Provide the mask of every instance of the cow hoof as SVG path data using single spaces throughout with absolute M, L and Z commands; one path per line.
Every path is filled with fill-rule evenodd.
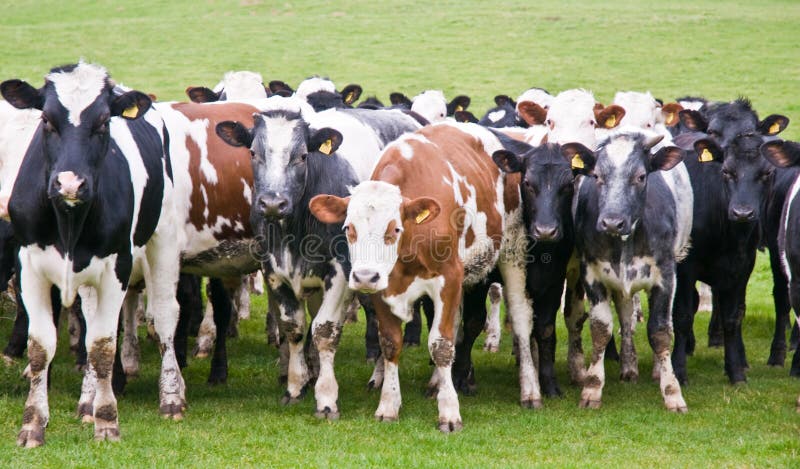
M 679 406 L 681 405 L 673 407 L 668 407 L 668 411 L 675 413 L 682 414 L 684 414 L 688 412 L 688 407 L 685 405 Z
M 212 385 L 226 384 L 227 380 L 227 370 L 218 371 L 212 370 L 207 380 L 208 385 Z
M 541 399 L 532 399 L 528 400 L 525 400 L 521 401 L 521 405 L 523 408 L 530 409 L 538 410 L 543 408 L 543 404 Z
M 433 386 L 429 385 L 426 387 L 425 396 L 426 398 L 431 399 L 436 398 L 438 394 L 438 386 Z
M 491 344 L 487 343 L 485 344 L 484 345 L 483 350 L 489 353 L 495 353 L 499 352 L 499 346 L 496 344 Z
M 638 371 L 630 370 L 625 370 L 627 371 L 622 371 L 620 375 L 620 380 L 624 382 L 638 383 Z
M 443 433 L 454 433 L 463 430 L 463 423 L 460 421 L 439 421 L 438 425 L 438 429 Z
M 403 346 L 406 347 L 415 347 L 420 346 L 420 342 L 418 340 L 416 341 L 407 341 L 409 342 L 404 341 Z
M 390 415 L 376 414 L 375 419 L 380 422 L 384 422 L 388 423 L 397 422 L 400 418 L 396 415 L 392 416 Z
M 374 366 L 377 361 L 377 357 L 367 357 L 366 359 L 366 363 L 371 366 Z
M 288 390 L 284 394 L 281 400 L 281 405 L 291 405 L 299 403 L 305 396 L 307 389 L 305 385 L 297 396 L 292 396 Z
M 97 428 L 95 431 L 95 435 L 94 437 L 95 441 L 108 441 L 115 442 L 120 441 L 120 434 L 119 429 L 115 426 L 109 426 L 111 427 Z
M 17 440 L 17 445 L 21 447 L 30 448 L 38 447 L 44 445 L 44 427 L 39 425 L 34 425 L 28 428 L 23 427 L 23 429 L 19 432 Z
M 183 420 L 184 416 L 183 414 L 186 410 L 186 405 L 182 403 L 169 403 L 160 405 L 159 411 L 164 419 L 171 419 L 175 421 L 179 421 Z
M 204 359 L 208 358 L 209 354 L 209 352 L 207 351 L 195 350 L 192 356 L 196 359 Z
M 288 382 L 288 375 L 280 375 L 278 379 L 279 386 L 280 385 L 285 386 Z
M 77 415 L 82 423 L 94 423 L 93 410 L 93 404 L 90 402 L 86 402 L 84 403 L 79 403 L 77 410 Z
M 771 352 L 766 365 L 773 367 L 784 367 L 786 351 L 784 350 L 776 350 Z
M 724 342 L 722 336 L 709 336 L 708 343 L 708 347 L 711 348 L 719 348 L 723 346 Z
M 316 410 L 315 414 L 314 414 L 316 418 L 320 419 L 324 419 L 334 421 L 339 419 L 340 413 L 331 409 L 331 408 L 327 406 L 320 410 Z
M 127 368 L 123 367 L 124 374 L 125 374 L 127 378 L 131 379 L 136 378 L 139 376 L 139 368 L 137 367 L 131 367 Z
M 368 382 L 367 387 L 368 391 L 370 391 L 378 389 L 379 387 L 375 380 L 373 379 Z
M 580 409 L 581 408 L 588 409 L 597 409 L 601 408 L 602 404 L 602 401 L 598 400 L 596 400 L 582 399 L 579 404 Z

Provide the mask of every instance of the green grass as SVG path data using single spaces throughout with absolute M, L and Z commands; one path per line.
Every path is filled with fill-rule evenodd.
M 21 1 L 5 7 L 0 18 L 0 78 L 24 77 L 37 86 L 49 67 L 83 58 L 105 65 L 116 80 L 166 99 L 183 99 L 186 85 L 214 85 L 227 69 L 249 69 L 294 84 L 314 72 L 332 77 L 339 86 L 354 82 L 384 100 L 396 89 L 411 95 L 426 88 L 441 88 L 449 97 L 461 92 L 473 96 L 473 113 L 482 114 L 496 93 L 515 95 L 533 85 L 554 91 L 584 86 L 606 103 L 621 89 L 649 90 L 666 100 L 690 93 L 720 100 L 747 94 L 764 117 L 773 112 L 800 119 L 799 3 L 790 0 L 753 2 L 674 0 L 657 4 L 641 2 L 525 1 L 487 3 L 471 1 L 342 2 L 330 6 L 304 0 L 289 2 L 104 2 Z M 371 371 L 363 359 L 363 322 L 346 328 L 337 361 L 342 419 L 332 423 L 315 420 L 311 396 L 295 407 L 281 407 L 275 351 L 267 346 L 263 331 L 264 301 L 254 303 L 255 318 L 241 325 L 241 338 L 231 341 L 229 384 L 212 388 L 205 385 L 209 362 L 193 360 L 185 372 L 190 410 L 184 422 L 162 421 L 157 412 L 157 351 L 145 342 L 143 372 L 119 401 L 122 443 L 92 443 L 92 427 L 82 425 L 73 417 L 80 383 L 62 333 L 50 394 L 51 420 L 45 448 L 27 452 L 14 446 L 28 385 L 20 376 L 24 363 L 0 368 L 0 467 L 23 466 L 400 466 L 415 467 L 640 466 L 797 466 L 800 455 L 800 418 L 793 409 L 800 387 L 785 370 L 765 367 L 773 322 L 770 267 L 761 257 L 749 287 L 745 337 L 751 369 L 747 386 L 730 387 L 722 371 L 722 351 L 704 347 L 708 314 L 697 315 L 698 351 L 689 361 L 690 385 L 683 391 L 691 413 L 679 416 L 666 413 L 656 385 L 647 378 L 653 360 L 642 328 L 636 333 L 642 379 L 637 385 L 617 382 L 618 366 L 610 363 L 602 410 L 578 410 L 579 389 L 567 385 L 563 325 L 559 324 L 558 371 L 565 397 L 547 400 L 541 412 L 520 409 L 517 376 L 507 333 L 497 356 L 475 350 L 479 395 L 460 399 L 465 429 L 458 435 L 444 436 L 435 430 L 436 405 L 421 395 L 430 373 L 426 349 L 406 349 L 401 359 L 401 381 L 404 403 L 399 424 L 381 424 L 371 419 L 380 397 L 365 386 Z M 0 342 L 9 335 L 11 320 L 1 320 Z M 800 138 L 796 122 L 786 132 L 787 138 Z

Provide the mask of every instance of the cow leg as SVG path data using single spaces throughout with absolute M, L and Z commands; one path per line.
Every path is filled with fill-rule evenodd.
M 3 352 L 7 362 L 13 361 L 13 359 L 22 357 L 26 347 L 29 325 L 28 315 L 22 297 L 19 285 L 18 275 L 15 280 L 16 311 L 16 315 L 10 338 Z
M 191 319 L 193 314 L 202 310 L 202 302 L 200 284 L 200 279 L 196 276 L 188 274 L 180 274 L 179 279 L 178 286 L 176 290 L 176 298 L 179 304 L 179 318 L 176 330 L 174 344 L 178 365 L 182 369 L 187 366 L 188 339 Z
M 723 317 L 724 313 L 720 311 L 720 305 L 716 296 L 712 292 L 712 303 L 713 305 L 708 328 L 708 346 L 711 348 L 717 348 L 724 345 L 723 326 Z
M 267 293 L 268 307 L 265 324 L 268 343 L 277 347 L 281 345 L 279 324 L 278 320 L 279 316 L 278 306 L 274 298 L 274 295 L 269 292 Z
M 217 278 L 211 278 L 208 285 L 208 294 L 209 302 L 212 306 L 213 316 L 213 321 L 216 327 L 216 335 L 209 376 L 207 380 L 208 384 L 219 384 L 227 382 L 228 369 L 226 339 L 227 341 L 227 331 L 232 315 L 232 302 L 230 293 L 236 288 L 227 288 L 221 279 Z
M 587 318 L 584 308 L 584 289 L 579 277 L 579 267 L 571 265 L 567 272 L 566 289 L 564 300 L 564 319 L 568 334 L 568 354 L 567 359 L 570 378 L 571 383 L 582 386 L 585 378 L 585 359 L 582 344 L 582 333 L 583 325 Z
M 615 292 L 613 296 L 614 302 L 621 325 L 620 370 L 620 379 L 623 381 L 636 382 L 639 376 L 637 356 L 633 339 L 633 333 L 635 306 L 633 303 L 633 298 L 639 298 L 639 294 L 635 292 L 631 298 L 625 298 L 622 294 Z
M 419 298 L 413 304 L 413 316 L 411 321 L 405 324 L 404 336 L 403 341 L 405 347 L 414 346 L 420 346 L 421 326 L 421 312 L 423 299 Z
M 335 268 L 335 274 L 328 278 L 325 283 L 330 286 L 323 291 L 322 303 L 312 323 L 312 337 L 319 356 L 319 372 L 315 386 L 316 409 L 315 417 L 331 420 L 339 419 L 338 402 L 338 384 L 335 377 L 334 368 L 334 359 L 341 335 L 347 304 L 351 302 L 353 297 L 347 286 L 347 278 L 338 264 Z
M 724 352 L 725 372 L 732 384 L 746 382 L 745 367 L 745 363 L 740 343 L 741 339 L 741 322 L 743 318 L 743 309 L 740 302 L 741 295 L 735 290 L 720 290 L 714 289 L 713 294 L 716 302 L 718 300 L 724 335 Z
M 582 408 L 600 408 L 602 404 L 602 392 L 605 381 L 604 358 L 606 347 L 613 330 L 613 321 L 610 304 L 606 288 L 598 283 L 586 288 L 592 305 L 589 314 L 589 318 L 593 349 L 591 363 L 585 377 L 579 405 Z
M 125 297 L 122 313 L 123 317 L 123 326 L 124 334 L 121 349 L 121 356 L 122 368 L 126 376 L 131 377 L 138 376 L 139 370 L 139 358 L 140 354 L 137 331 L 137 322 L 136 313 L 138 306 L 140 292 L 129 289 Z
M 366 320 L 365 340 L 366 348 L 366 358 L 368 363 L 376 363 L 379 359 L 381 355 L 381 347 L 379 343 L 378 323 L 375 309 L 372 305 L 372 298 L 364 295 L 359 296 L 364 307 Z
M 543 394 L 548 397 L 556 397 L 562 395 L 556 377 L 554 368 L 556 344 L 556 337 L 555 324 L 557 311 L 559 307 L 563 290 L 563 284 L 549 286 L 539 291 L 532 291 L 535 316 L 533 334 L 538 346 L 539 356 L 538 367 L 540 384 Z
M 486 323 L 486 312 L 485 301 L 489 288 L 488 284 L 479 284 L 464 293 L 462 304 L 462 332 L 455 348 L 455 358 L 452 368 L 452 376 L 456 390 L 466 395 L 474 395 L 477 390 L 474 368 L 471 358 L 472 349 L 477 338 L 483 330 Z
M 674 372 L 680 384 L 685 386 L 688 382 L 687 365 L 687 358 L 692 332 L 696 303 L 695 299 L 697 294 L 695 288 L 696 280 L 691 273 L 696 270 L 693 266 L 678 264 L 677 269 L 676 284 L 673 308 L 674 341 L 673 352 L 671 359 Z M 654 362 L 654 370 L 656 367 Z
M 204 310 L 203 318 L 198 331 L 195 348 L 193 354 L 195 358 L 202 359 L 207 358 L 210 354 L 217 336 L 217 323 L 215 325 L 213 304 L 209 297 Z
M 44 433 L 49 419 L 48 384 L 47 370 L 55 352 L 57 336 L 50 299 L 50 284 L 29 268 L 20 270 L 21 296 L 28 312 L 28 339 L 27 343 L 30 373 L 30 387 L 23 415 L 23 423 L 17 439 L 17 445 L 27 447 L 36 447 L 44 444 Z
M 687 412 L 687 406 L 682 396 L 680 385 L 673 371 L 670 353 L 670 347 L 673 336 L 671 316 L 673 308 L 675 277 L 665 275 L 660 285 L 655 286 L 650 290 L 649 301 L 650 310 L 647 328 L 649 342 L 654 353 L 654 359 L 658 364 L 659 372 L 660 388 L 665 405 L 669 411 L 681 413 Z
M 235 301 L 235 307 L 237 314 L 237 320 L 245 320 L 250 318 L 250 306 L 249 275 L 240 277 L 239 287 L 236 290 L 233 297 Z
M 542 401 L 536 367 L 531 348 L 531 337 L 533 326 L 533 315 L 532 302 L 526 292 L 526 275 L 525 266 L 503 261 L 501 255 L 501 261 L 498 266 L 502 275 L 507 309 L 507 315 L 511 317 L 513 333 L 518 345 L 517 357 L 519 364 L 520 402 L 523 407 L 537 409 L 542 407 Z
M 72 343 L 73 337 L 77 337 L 77 341 L 74 345 L 74 349 L 76 364 L 76 369 L 82 372 L 87 364 L 87 352 L 85 339 L 86 335 L 86 325 L 81 306 L 81 300 L 78 296 L 76 300 L 68 310 L 68 325 L 71 344 L 70 345 L 71 351 L 73 346 Z M 53 293 L 53 311 L 61 310 L 59 293 Z
M 490 308 L 485 326 L 486 334 L 483 350 L 492 353 L 497 353 L 499 349 L 502 332 L 500 321 L 501 304 L 503 292 L 501 283 L 492 283 L 488 293 L 490 304 Z
M 402 401 L 399 379 L 399 356 L 402 349 L 402 321 L 393 314 L 388 306 L 383 301 L 379 293 L 370 296 L 374 308 L 380 337 L 380 345 L 384 366 L 383 381 L 381 392 L 380 402 L 374 415 L 377 420 L 386 422 L 397 421 Z
M 303 341 L 306 330 L 306 312 L 300 301 L 288 286 L 274 281 L 267 275 L 271 287 L 270 294 L 275 297 L 280 315 L 279 319 L 281 330 L 286 340 L 289 353 L 287 388 L 282 399 L 284 405 L 297 403 L 305 394 L 309 375 L 304 353 Z
M 308 384 L 315 384 L 320 372 L 320 359 L 318 350 L 312 337 L 312 332 L 313 326 L 309 324 L 306 334 L 307 340 L 304 341 L 304 346 L 303 351 L 308 369 L 309 379 Z M 305 309 L 313 320 L 317 315 L 321 307 L 323 300 L 323 293 L 321 289 L 305 296 Z

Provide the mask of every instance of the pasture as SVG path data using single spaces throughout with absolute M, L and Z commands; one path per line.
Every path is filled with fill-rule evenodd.
M 577 87 L 592 89 L 599 100 L 609 102 L 617 90 L 649 90 L 666 100 L 688 94 L 723 100 L 748 95 L 761 116 L 779 112 L 793 120 L 783 138 L 800 140 L 799 3 L 775 0 L 748 4 L 733 1 L 611 2 L 541 2 L 409 1 L 392 3 L 345 1 L 327 6 L 305 0 L 279 3 L 253 1 L 81 2 L 25 1 L 6 7 L 0 21 L 0 79 L 19 77 L 37 85 L 52 66 L 84 59 L 104 65 L 117 81 L 167 100 L 186 100 L 183 91 L 189 85 L 213 86 L 227 70 L 253 70 L 294 85 L 312 73 L 330 76 L 339 87 L 355 82 L 365 87 L 363 97 L 375 95 L 386 102 L 390 91 L 401 91 L 411 96 L 426 88 L 442 89 L 447 97 L 465 93 L 473 98 L 470 110 L 480 116 L 496 94 L 516 95 L 533 85 L 556 91 Z M 603 408 L 595 411 L 577 409 L 580 390 L 567 384 L 565 330 L 559 316 L 557 370 L 564 397 L 546 400 L 541 411 L 520 408 L 517 373 L 507 331 L 496 356 L 476 349 L 474 356 L 479 394 L 460 398 L 464 431 L 444 436 L 435 429 L 435 403 L 422 395 L 430 373 L 426 348 L 405 349 L 399 363 L 403 405 L 399 423 L 385 424 L 372 420 L 380 395 L 365 388 L 372 369 L 364 360 L 364 320 L 346 327 L 336 362 L 342 418 L 335 422 L 316 420 L 311 395 L 294 407 L 281 407 L 276 350 L 267 345 L 264 332 L 265 298 L 253 299 L 254 317 L 240 325 L 240 337 L 229 342 L 230 373 L 227 385 L 208 387 L 208 361 L 191 360 L 185 372 L 189 410 L 184 422 L 162 421 L 157 410 L 158 353 L 155 345 L 143 340 L 143 370 L 118 401 L 122 443 L 93 443 L 91 425 L 82 425 L 74 416 L 81 378 L 68 351 L 66 328 L 62 326 L 50 393 L 51 418 L 44 448 L 27 452 L 14 445 L 29 384 L 20 376 L 25 362 L 0 367 L 0 467 L 17 466 L 264 466 L 521 467 L 536 466 L 796 466 L 800 458 L 800 416 L 794 410 L 800 383 L 785 370 L 766 367 L 773 324 L 772 281 L 767 258 L 761 255 L 751 278 L 744 330 L 750 368 L 747 385 L 731 387 L 722 370 L 722 350 L 706 348 L 707 313 L 700 313 L 694 327 L 699 347 L 688 363 L 690 384 L 683 391 L 690 413 L 670 415 L 663 408 L 657 385 L 648 379 L 652 358 L 643 326 L 636 333 L 641 378 L 636 384 L 618 382 L 619 365 L 609 363 Z M 0 323 L 0 342 L 10 334 L 14 309 L 5 306 Z

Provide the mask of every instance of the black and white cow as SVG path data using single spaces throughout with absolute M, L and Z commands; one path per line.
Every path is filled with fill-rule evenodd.
M 691 227 L 692 191 L 685 171 L 668 171 L 680 163 L 684 153 L 678 147 L 664 147 L 652 156 L 649 150 L 662 140 L 660 136 L 649 138 L 643 133 L 626 131 L 612 134 L 597 145 L 595 166 L 591 169 L 591 157 L 576 151 L 570 158 L 574 164 L 593 170 L 595 178 L 585 178 L 581 184 L 574 211 L 577 249 L 580 256 L 583 281 L 591 306 L 589 316 L 593 347 L 591 363 L 584 379 L 580 407 L 600 408 L 605 376 L 603 357 L 613 326 L 611 303 L 612 299 L 623 326 L 623 335 L 630 334 L 629 324 L 633 309 L 632 298 L 638 290 L 647 290 L 649 297 L 648 339 L 654 352 L 654 373 L 660 377 L 660 388 L 667 410 L 685 412 L 687 408 L 670 361 L 670 347 L 672 339 L 672 323 L 671 318 L 677 261 L 684 255 L 688 246 Z M 635 367 L 626 369 L 624 360 L 622 374 L 639 374 Z
M 295 91 L 286 83 L 276 80 L 270 82 L 269 87 L 273 93 L 285 97 L 289 96 L 293 93 L 297 97 L 305 101 L 317 112 L 329 109 L 335 109 L 348 108 L 359 99 L 363 91 L 362 87 L 357 84 L 350 84 L 346 86 L 338 92 L 333 82 L 328 77 L 312 76 L 301 82 Z
M 39 90 L 20 80 L 7 80 L 0 85 L 3 97 L 16 107 L 42 109 L 42 119 L 21 166 L 18 179 L 8 205 L 13 227 L 20 244 L 20 288 L 30 319 L 28 346 L 31 386 L 17 443 L 30 448 L 44 443 L 44 431 L 49 419 L 46 370 L 57 348 L 50 293 L 52 285 L 60 288 L 62 304 L 72 305 L 80 289 L 87 326 L 86 341 L 89 346 L 89 364 L 84 381 L 96 380 L 91 401 L 83 401 L 80 410 L 94 418 L 96 440 L 119 440 L 116 400 L 110 384 L 119 313 L 129 285 L 144 277 L 148 290 L 148 305 L 161 341 L 160 411 L 167 416 L 180 419 L 185 408 L 184 385 L 175 357 L 172 340 L 179 313 L 174 294 L 178 277 L 178 233 L 173 217 L 171 166 L 163 144 L 165 137 L 163 123 L 156 112 L 149 112 L 151 99 L 137 90 L 115 96 L 107 71 L 101 67 L 82 62 L 52 69 Z
M 779 251 L 781 260 L 787 280 L 791 305 L 796 315 L 800 315 L 800 272 L 800 176 L 796 172 L 795 177 L 787 194 L 780 219 L 780 232 L 778 236 Z M 787 141 L 771 141 L 763 144 L 760 149 L 761 154 L 769 161 L 779 168 L 791 168 L 800 169 L 800 143 Z M 797 399 L 797 409 L 800 413 L 800 397 Z M 794 355 L 796 363 L 798 355 Z
M 249 129 L 237 122 L 224 122 L 217 126 L 218 135 L 231 145 L 249 147 L 253 155 L 254 185 L 251 224 L 258 239 L 258 254 L 264 274 L 279 308 L 281 325 L 289 346 L 288 384 L 283 403 L 292 403 L 301 398 L 310 376 L 303 355 L 303 345 L 306 317 L 304 299 L 315 290 L 322 290 L 322 302 L 311 326 L 312 340 L 319 354 L 319 375 L 315 385 L 316 417 L 332 419 L 338 418 L 338 386 L 334 374 L 333 363 L 344 319 L 345 307 L 354 294 L 346 287 L 351 265 L 340 226 L 326 226 L 311 215 L 307 204 L 317 194 L 336 194 L 345 197 L 349 187 L 368 177 L 381 148 L 405 132 L 419 127 L 418 122 L 398 111 L 336 110 L 314 113 L 296 98 L 272 98 L 276 104 L 276 108 L 255 115 L 255 126 Z
M 198 103 L 222 101 L 232 101 L 258 99 L 269 97 L 272 93 L 268 87 L 264 85 L 262 75 L 258 73 L 249 71 L 230 71 L 225 74 L 220 82 L 212 89 L 200 86 L 193 86 L 187 87 L 185 91 L 190 100 Z

